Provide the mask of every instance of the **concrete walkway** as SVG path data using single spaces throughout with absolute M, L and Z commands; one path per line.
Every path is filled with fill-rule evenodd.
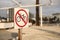
M 42 27 L 38 26 L 30 26 L 32 27 L 23 28 L 22 31 L 22 40 L 60 40 L 60 27 L 57 27 L 53 26 L 55 27 L 45 26 Z M 18 35 L 18 30 L 16 29 L 11 29 L 9 30 L 0 30 L 0 40 L 7 40 L 13 38 L 11 39 L 16 38 L 19 36 Z M 16 40 L 17 40 L 18 39 L 16 39 Z
M 54 27 L 50 27 L 50 26 L 43 26 L 43 27 L 40 27 L 40 26 L 32 26 L 27 30 L 28 32 L 27 32 L 24 30 L 25 33 L 27 33 L 27 35 L 26 36 L 23 36 L 23 40 L 60 40 L 60 27 L 55 27 L 55 26 Z M 28 35 L 29 34 L 29 35 Z

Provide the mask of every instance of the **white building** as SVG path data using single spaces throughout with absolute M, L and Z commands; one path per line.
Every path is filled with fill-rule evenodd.
M 60 13 L 57 13 L 53 14 L 53 16 L 55 16 L 60 19 Z

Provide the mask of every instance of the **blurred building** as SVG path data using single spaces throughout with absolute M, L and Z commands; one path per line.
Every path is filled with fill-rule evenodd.
M 58 19 L 56 20 L 60 22 L 60 13 L 54 13 L 53 16 L 54 16 Z
M 9 11 L 9 20 L 10 22 L 14 20 L 14 8 L 10 8 Z
M 4 21 L 1 19 L 3 19 L 9 22 L 13 22 L 14 18 L 14 8 L 9 8 L 11 9 L 4 9 L 0 10 L 0 20 Z
M 60 13 L 55 13 L 51 15 L 55 16 L 60 19 Z

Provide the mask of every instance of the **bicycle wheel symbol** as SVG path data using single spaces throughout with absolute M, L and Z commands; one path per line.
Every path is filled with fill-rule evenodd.
M 17 18 L 17 22 L 20 22 L 21 20 L 19 16 Z

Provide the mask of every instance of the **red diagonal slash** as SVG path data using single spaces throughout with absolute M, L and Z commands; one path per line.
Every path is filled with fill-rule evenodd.
M 20 16 L 22 15 L 17 12 L 19 16 L 26 25 L 27 22 L 22 18 L 24 17 Z

